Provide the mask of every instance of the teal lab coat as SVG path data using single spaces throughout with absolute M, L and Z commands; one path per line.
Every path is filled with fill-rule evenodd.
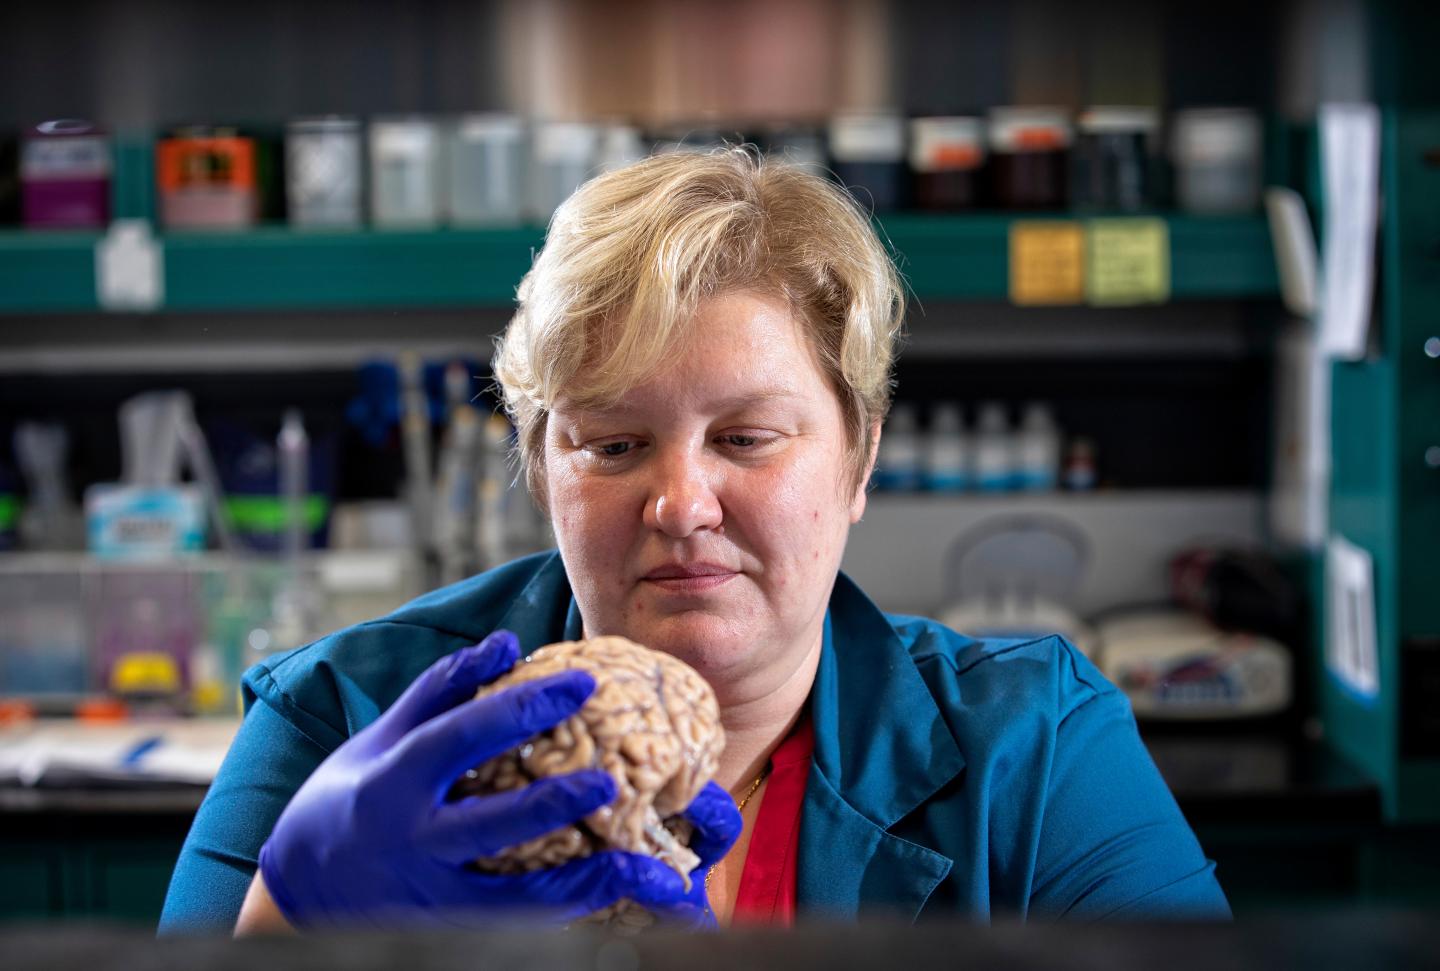
M 810 702 L 816 742 L 801 818 L 797 896 L 799 915 L 849 919 L 860 915 L 1070 918 L 1145 917 L 1225 918 L 1230 912 L 1213 870 L 1141 743 L 1127 701 L 1077 650 L 1058 637 L 1011 641 L 971 639 L 924 619 L 884 614 L 843 574 L 830 597 L 821 659 Z M 291 795 L 330 752 L 374 720 L 432 662 L 501 628 L 516 631 L 524 650 L 581 637 L 581 621 L 558 553 L 544 553 L 523 559 L 426 595 L 384 618 L 349 628 L 253 667 L 244 677 L 245 720 L 192 826 L 173 875 L 160 932 L 231 929 L 255 869 L 258 851 Z

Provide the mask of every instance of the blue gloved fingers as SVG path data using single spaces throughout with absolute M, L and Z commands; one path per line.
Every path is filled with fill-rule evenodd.
M 393 742 L 414 728 L 472 698 L 478 689 L 508 671 L 519 657 L 518 637 L 510 631 L 496 630 L 477 645 L 459 650 L 439 659 L 417 677 L 399 698 L 381 717 Z
M 536 838 L 563 826 L 572 824 L 615 798 L 616 788 L 613 779 L 603 771 L 589 770 L 540 780 L 522 789 L 491 795 L 470 797 L 437 807 L 422 839 L 426 850 L 435 858 L 458 864 L 480 857 L 493 855 L 503 849 Z
M 632 899 L 651 910 L 675 907 L 684 903 L 684 884 L 678 873 L 654 857 L 615 851 L 604 851 L 557 867 L 508 876 L 474 873 L 477 895 L 495 900 L 506 900 L 521 910 L 528 906 L 548 909 L 563 919 L 574 920 L 610 906 L 622 899 Z
M 394 765 L 413 775 L 410 782 L 431 794 L 437 804 L 462 772 L 512 748 L 565 720 L 579 710 L 595 688 L 595 679 L 587 672 L 573 670 L 500 690 L 494 694 L 458 706 L 435 717 L 410 732 L 388 754 Z
M 683 816 L 692 823 L 695 831 L 691 838 L 690 847 L 700 859 L 700 867 L 709 867 L 724 857 L 742 832 L 743 822 L 734 801 L 727 791 L 711 780 L 684 811 Z

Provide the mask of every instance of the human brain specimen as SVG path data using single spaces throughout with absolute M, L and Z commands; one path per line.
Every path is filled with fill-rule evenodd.
M 538 779 L 586 769 L 604 769 L 616 783 L 617 798 L 580 822 L 475 862 L 479 868 L 493 872 L 518 872 L 552 866 L 608 848 L 653 855 L 674 868 L 689 885 L 689 873 L 700 861 L 688 847 L 691 827 L 679 816 L 714 774 L 724 742 L 717 701 L 709 684 L 683 661 L 619 637 L 602 637 L 584 641 L 556 643 L 537 650 L 499 680 L 481 689 L 477 697 L 568 670 L 581 669 L 593 675 L 598 687 L 579 712 L 546 733 L 469 771 L 456 785 L 457 797 L 520 789 Z

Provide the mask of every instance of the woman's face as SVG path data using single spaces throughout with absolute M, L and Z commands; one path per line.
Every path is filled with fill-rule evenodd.
M 633 390 L 612 410 L 581 410 L 561 400 L 549 417 L 543 454 L 553 529 L 589 636 L 620 635 L 682 658 L 733 699 L 785 679 L 820 642 L 826 608 L 848 531 L 864 510 L 864 486 L 854 487 L 841 408 L 783 300 L 736 292 L 702 302 L 684 352 L 664 371 Z

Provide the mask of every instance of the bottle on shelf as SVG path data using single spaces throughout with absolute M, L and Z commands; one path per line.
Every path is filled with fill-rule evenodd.
M 76 118 L 43 122 L 24 135 L 21 141 L 19 164 L 19 195 L 26 228 L 39 229 L 101 228 L 108 222 L 111 190 L 112 152 L 109 137 L 102 128 Z
M 1015 480 L 1015 449 L 1004 405 L 997 402 L 986 402 L 980 408 L 974 444 L 973 478 L 977 489 L 983 492 L 1005 491 L 1013 487 Z
M 519 117 L 502 113 L 461 115 L 449 133 L 449 218 L 452 225 L 463 227 L 512 226 L 522 223 L 529 154 L 525 126 Z
M 922 458 L 923 485 L 927 490 L 939 492 L 960 492 L 970 486 L 970 447 L 965 431 L 960 406 L 952 401 L 938 404 L 932 411 L 928 432 L 925 437 Z
M 1192 108 L 1176 112 L 1172 125 L 1171 153 L 1175 169 L 1176 197 L 1179 207 L 1187 212 L 1206 215 L 1244 213 L 1258 209 L 1261 200 L 1263 156 L 1263 129 L 1258 113 L 1244 108 Z
M 1068 201 L 1068 155 L 1072 139 L 1072 130 L 1067 112 L 1059 108 L 1020 106 L 1005 106 L 990 109 L 989 117 L 991 201 L 1005 209 L 1063 209 Z
M 576 122 L 548 121 L 537 123 L 534 128 L 532 146 L 530 218 L 539 223 L 548 223 L 556 208 L 590 177 L 600 149 L 601 129 L 595 125 Z
M 920 487 L 922 479 L 920 444 L 914 407 L 904 403 L 897 403 L 892 408 L 881 437 L 874 476 L 876 488 L 885 491 L 913 491 Z
M 1073 149 L 1071 178 L 1072 204 L 1077 208 L 1092 211 L 1136 212 L 1154 204 L 1153 150 L 1159 126 L 1159 113 L 1150 107 L 1098 106 L 1085 110 L 1078 118 L 1078 135 Z
M 445 198 L 443 135 L 441 125 L 432 118 L 383 118 L 372 121 L 369 132 L 370 173 L 370 214 L 375 227 L 417 230 L 438 228 L 447 207 Z
M 361 124 L 358 118 L 337 116 L 293 119 L 286 128 L 285 163 L 288 216 L 292 226 L 307 228 L 358 228 L 363 221 Z
M 1066 452 L 1063 475 L 1063 483 L 1066 489 L 1073 491 L 1088 491 L 1096 488 L 1097 480 L 1096 448 L 1094 441 L 1088 438 L 1077 438 L 1071 442 Z
M 909 161 L 913 179 L 913 199 L 917 208 L 928 210 L 972 210 L 982 204 L 981 177 L 985 160 L 984 123 L 979 117 L 924 117 L 909 119 L 910 137 Z
M 835 177 L 854 194 L 865 207 L 878 213 L 902 208 L 905 203 L 905 124 L 901 115 L 886 113 L 854 113 L 837 116 L 830 121 L 828 143 Z
M 1026 406 L 1016 441 L 1017 484 L 1020 489 L 1031 491 L 1046 491 L 1055 489 L 1059 479 L 1061 434 L 1047 405 L 1039 402 L 1032 402 Z

